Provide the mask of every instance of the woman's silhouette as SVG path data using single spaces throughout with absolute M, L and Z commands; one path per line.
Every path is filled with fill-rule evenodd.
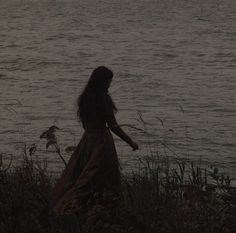
M 119 165 L 116 151 L 112 135 L 111 136 L 110 130 L 130 145 L 134 150 L 138 150 L 138 145 L 130 139 L 130 138 L 118 125 L 114 115 L 117 109 L 108 92 L 113 76 L 113 72 L 104 66 L 100 66 L 93 71 L 84 90 L 78 100 L 78 116 L 82 123 L 85 131 L 80 142 L 71 157 L 65 170 L 52 191 L 52 198 L 54 206 L 58 213 L 70 213 L 78 211 L 82 205 L 86 202 L 96 193 L 102 193 L 107 190 L 111 191 L 115 196 L 122 197 Z

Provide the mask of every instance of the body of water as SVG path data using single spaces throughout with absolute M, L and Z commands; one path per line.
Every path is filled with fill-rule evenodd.
M 136 156 L 147 155 L 158 150 L 171 156 L 188 157 L 216 164 L 234 176 L 236 169 L 236 38 L 236 2 L 231 0 L 81 0 L 0 0 L 0 7 L 0 149 L 7 160 L 12 153 L 14 160 L 20 159 L 19 153 L 25 143 L 29 146 L 33 143 L 37 143 L 42 158 L 46 158 L 50 166 L 57 170 L 64 166 L 56 154 L 49 152 L 45 154 L 45 142 L 39 139 L 39 134 L 55 123 L 60 129 L 57 133 L 59 142 L 62 148 L 78 144 L 83 131 L 76 118 L 76 100 L 93 69 L 100 65 L 105 65 L 111 68 L 115 74 L 110 92 L 118 108 L 117 119 L 120 124 L 130 124 L 146 130 L 150 136 L 129 127 L 123 127 L 138 143 L 141 149 L 134 153 L 126 144 L 115 137 L 118 152 L 124 168 L 131 166 Z M 143 125 L 139 119 L 140 114 L 147 124 Z M 165 142 L 169 149 L 162 147 Z M 67 160 L 69 155 L 64 153 Z

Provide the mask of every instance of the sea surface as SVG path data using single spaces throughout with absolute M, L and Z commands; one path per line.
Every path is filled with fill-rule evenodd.
M 119 110 L 116 116 L 125 131 L 139 144 L 140 150 L 135 152 L 124 142 L 114 136 L 121 164 L 124 169 L 131 169 L 138 157 L 158 154 L 163 154 L 175 158 L 188 158 L 192 160 L 201 160 L 203 164 L 216 166 L 236 178 L 236 0 L 230 0 L 26 0 L 0 0 L 0 149 L 6 166 L 12 156 L 14 162 L 21 160 L 24 147 L 28 149 L 35 142 L 38 150 L 34 156 L 41 160 L 46 160 L 51 170 L 60 171 L 64 166 L 59 156 L 54 152 L 52 147 L 46 150 L 46 141 L 39 138 L 40 134 L 54 124 L 61 129 L 55 132 L 63 155 L 67 161 L 71 155 L 65 152 L 65 147 L 77 145 L 83 133 L 83 129 L 76 117 L 76 102 L 93 69 L 100 65 L 105 65 L 111 68 L 115 75 L 110 89 L 110 93 Z

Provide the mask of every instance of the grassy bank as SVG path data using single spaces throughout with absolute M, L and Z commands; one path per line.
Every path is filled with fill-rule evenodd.
M 45 163 L 34 162 L 31 157 L 25 152 L 23 156 L 22 164 L 14 167 L 4 167 L 3 162 L 0 162 L 0 233 L 21 232 L 67 233 L 72 232 L 109 232 L 152 233 L 161 232 L 170 233 L 174 232 L 215 233 L 231 233 L 235 232 L 236 226 L 236 195 L 235 189 L 230 186 L 230 179 L 222 174 L 215 168 L 208 170 L 199 166 L 199 164 L 187 161 L 170 160 L 166 157 L 157 155 L 143 159 L 139 159 L 138 168 L 132 173 L 123 175 L 123 183 L 124 201 L 115 208 L 107 208 L 105 203 L 109 203 L 113 198 L 112 194 L 108 193 L 95 197 L 86 204 L 86 210 L 78 216 L 73 215 L 57 216 L 54 212 L 50 202 L 49 194 L 55 179 L 49 172 Z

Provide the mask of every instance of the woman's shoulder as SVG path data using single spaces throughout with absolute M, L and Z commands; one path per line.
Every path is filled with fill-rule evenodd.
M 106 95 L 104 98 L 104 106 L 105 114 L 114 114 L 112 113 L 116 112 L 116 108 L 110 95 Z
M 108 94 L 104 96 L 104 98 L 105 104 L 109 104 L 112 105 L 112 99 L 110 95 Z
M 104 103 L 105 111 L 108 110 L 112 109 L 112 101 L 110 96 L 109 95 L 105 95 L 107 96 L 104 96 Z

